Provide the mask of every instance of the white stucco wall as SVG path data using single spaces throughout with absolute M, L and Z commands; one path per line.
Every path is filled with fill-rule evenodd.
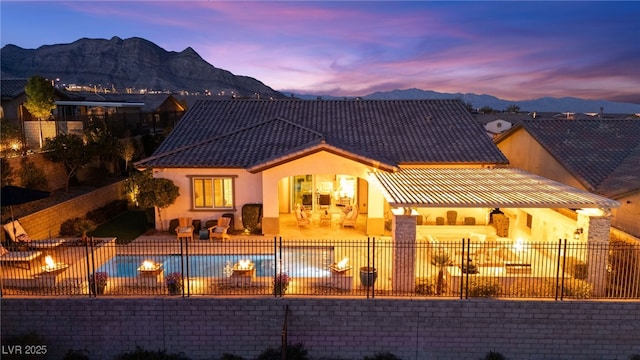
M 162 215 L 162 219 L 164 223 L 164 229 L 168 228 L 168 223 L 170 219 L 181 217 L 190 217 L 193 219 L 200 219 L 203 223 L 210 220 L 219 218 L 222 214 L 229 213 L 234 213 L 234 222 L 236 229 L 242 229 L 242 205 L 249 203 L 262 203 L 261 174 L 252 174 L 243 169 L 223 169 L 181 168 L 179 169 L 154 169 L 154 177 L 170 179 L 180 188 L 180 194 L 175 203 L 164 210 Z M 235 209 L 219 210 L 196 210 L 192 208 L 192 195 L 191 176 L 235 176 Z M 160 223 L 156 213 L 156 227 L 160 229 Z M 273 188 L 272 192 L 277 192 L 277 188 Z

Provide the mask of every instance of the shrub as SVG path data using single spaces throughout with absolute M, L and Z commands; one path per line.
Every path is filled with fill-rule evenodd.
M 573 279 L 565 279 L 564 286 L 564 296 L 580 299 L 587 299 L 591 298 L 593 291 L 593 285 L 583 280 Z
M 480 277 L 471 279 L 468 284 L 469 292 L 469 296 L 474 297 L 493 297 L 501 294 L 502 288 L 497 279 L 488 279 Z
M 87 212 L 85 218 L 92 221 L 96 224 L 102 224 L 109 220 L 113 219 L 118 215 L 124 212 L 128 209 L 126 200 L 115 200 L 110 203 L 104 206 L 94 210 Z
M 588 264 L 574 257 L 567 257 L 565 265 L 566 272 L 570 274 L 573 278 L 583 280 L 587 278 L 588 274 Z
M 400 358 L 389 352 L 379 352 L 371 356 L 366 356 L 362 359 L 364 360 L 400 360 Z
M 20 178 L 23 187 L 41 190 L 47 190 L 48 186 L 47 178 L 45 173 L 42 169 L 37 167 L 34 163 L 29 161 L 25 159 L 22 163 L 22 166 L 18 174 Z
M 506 359 L 501 353 L 491 351 L 487 353 L 483 359 L 484 360 L 506 360 Z
M 308 360 L 307 351 L 302 343 L 300 343 L 291 345 L 291 344 L 286 345 L 286 358 L 289 360 Z M 258 356 L 256 360 L 278 360 L 282 359 L 281 349 L 275 349 L 270 347 L 264 351 Z
M 233 354 L 227 353 L 223 353 L 219 360 L 245 360 L 244 358 Z
M 60 231 L 59 232 L 60 236 L 74 236 L 78 235 L 77 233 L 76 226 L 76 222 L 80 222 L 81 218 L 72 218 L 74 219 L 69 219 L 63 222 L 60 227 Z
M 541 281 L 535 281 L 519 279 L 513 283 L 509 289 L 509 293 L 511 296 L 526 297 L 542 297 L 544 298 L 555 297 L 556 287 L 555 280 L 551 280 L 545 279 Z
M 62 360 L 90 360 L 90 359 L 89 355 L 88 357 L 89 351 L 85 349 L 73 350 L 75 349 L 70 349 L 65 355 Z
M 183 354 L 185 353 L 166 353 L 166 350 L 158 351 L 151 351 L 145 350 L 138 346 L 133 352 L 124 353 L 117 356 L 115 360 L 188 360 L 190 359 Z
M 429 277 L 423 277 L 416 279 L 416 286 L 415 290 L 416 294 L 429 296 L 432 295 L 436 295 L 436 289 L 438 278 L 437 276 L 433 276 Z

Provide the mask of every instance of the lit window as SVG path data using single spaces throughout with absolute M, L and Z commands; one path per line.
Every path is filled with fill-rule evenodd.
M 193 203 L 195 209 L 230 209 L 234 208 L 233 177 L 195 177 L 192 179 L 193 189 Z

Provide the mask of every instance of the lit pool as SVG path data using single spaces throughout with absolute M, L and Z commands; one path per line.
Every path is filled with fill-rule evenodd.
M 233 266 L 241 260 L 251 260 L 256 270 L 256 277 L 271 277 L 275 272 L 276 259 L 273 254 L 255 255 L 237 255 L 193 255 L 181 257 L 180 255 L 147 256 L 141 255 L 117 255 L 100 267 L 97 271 L 107 271 L 111 277 L 137 277 L 138 269 L 145 260 L 162 264 L 165 275 L 172 272 L 180 272 L 187 275 L 187 268 L 189 277 L 223 277 L 231 275 Z M 314 248 L 301 248 L 283 249 L 281 258 L 282 270 L 295 277 L 324 277 L 330 275 L 329 267 L 333 262 L 333 250 L 329 248 Z

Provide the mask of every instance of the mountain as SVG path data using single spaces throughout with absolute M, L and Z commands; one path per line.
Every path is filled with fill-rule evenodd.
M 150 41 L 140 38 L 123 39 L 114 37 L 109 40 L 83 38 L 69 44 L 44 45 L 36 49 L 24 49 L 14 45 L 6 45 L 0 50 L 2 78 L 28 78 L 37 74 L 50 79 L 60 78 L 61 83 L 83 85 L 100 85 L 105 88 L 115 87 L 119 92 L 129 88 L 177 92 L 183 90 L 200 93 L 209 90 L 213 95 L 223 91 L 229 95 L 234 92 L 239 96 L 253 96 L 257 93 L 264 97 L 282 98 L 283 95 L 254 78 L 235 75 L 228 71 L 216 68 L 204 60 L 190 47 L 180 52 L 166 51 Z
M 427 90 L 423 90 L 415 89 L 396 90 L 385 92 L 376 92 L 360 97 L 364 99 L 386 100 L 414 99 L 460 99 L 466 103 L 470 103 L 474 109 L 479 109 L 486 106 L 496 110 L 505 110 L 511 105 L 515 105 L 519 107 L 521 111 L 554 112 L 598 113 L 602 110 L 607 113 L 626 114 L 635 114 L 640 113 L 640 104 L 622 103 L 603 100 L 586 100 L 572 97 L 556 98 L 546 97 L 532 100 L 512 101 L 500 99 L 494 96 L 484 94 L 480 95 L 469 93 L 443 93 Z M 307 95 L 302 95 L 296 94 L 295 96 L 302 99 L 315 99 L 319 98 L 328 99 L 343 99 L 346 97 Z M 290 96 L 289 92 L 284 94 Z

